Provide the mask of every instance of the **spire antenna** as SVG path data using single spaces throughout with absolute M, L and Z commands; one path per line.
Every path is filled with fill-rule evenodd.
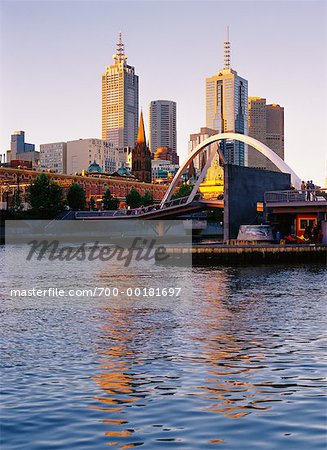
M 124 45 L 122 41 L 122 34 L 120 31 L 119 33 L 117 47 L 117 53 L 116 53 L 119 60 L 120 61 L 122 61 L 124 56 Z
M 113 59 L 117 62 L 119 63 L 127 60 L 127 56 L 125 56 L 125 50 L 124 45 L 122 41 L 122 34 L 120 31 L 118 37 L 118 42 L 116 48 L 116 54 L 113 55 Z
M 224 68 L 226 69 L 230 69 L 231 67 L 231 44 L 229 40 L 229 26 L 227 26 L 227 39 L 224 43 Z

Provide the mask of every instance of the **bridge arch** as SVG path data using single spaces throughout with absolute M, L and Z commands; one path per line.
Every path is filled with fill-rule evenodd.
M 291 168 L 277 154 L 264 144 L 250 136 L 237 133 L 230 132 L 228 133 L 219 133 L 208 138 L 201 142 L 188 156 L 186 160 L 176 173 L 161 203 L 161 209 L 167 201 L 169 201 L 174 190 L 183 173 L 191 162 L 203 149 L 212 144 L 221 140 L 236 140 L 252 146 L 254 148 L 260 153 L 267 157 L 281 172 L 288 173 L 291 175 L 291 182 L 296 189 L 299 189 L 301 184 L 301 180 Z M 189 197 L 188 202 L 191 202 L 196 194 L 198 189 L 204 178 L 206 173 L 210 166 L 216 154 L 216 149 L 212 149 L 205 165 L 201 172 L 199 177 Z

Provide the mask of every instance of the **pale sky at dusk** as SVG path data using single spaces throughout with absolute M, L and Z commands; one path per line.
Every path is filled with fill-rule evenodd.
M 205 125 L 205 78 L 214 75 L 223 65 L 223 41 L 229 24 L 232 47 L 232 68 L 249 81 L 249 95 L 265 97 L 269 103 L 277 103 L 285 107 L 285 160 L 303 180 L 311 179 L 322 185 L 326 176 L 327 122 L 327 1 L 321 1 L 191 1 L 65 1 L 13 1 L 1 1 L 1 106 L 0 153 L 4 153 L 10 146 L 10 134 L 16 130 L 25 130 L 27 142 L 38 144 L 92 137 L 101 137 L 101 76 L 106 66 L 112 64 L 112 55 L 115 51 L 118 33 L 122 32 L 129 64 L 134 66 L 140 80 L 140 103 L 147 121 L 149 101 L 159 99 L 175 100 L 177 104 L 178 151 L 182 161 L 186 155 L 189 134 L 198 132 L 200 127 Z

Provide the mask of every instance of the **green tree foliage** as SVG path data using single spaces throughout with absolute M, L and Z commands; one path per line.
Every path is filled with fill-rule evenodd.
M 182 184 L 178 189 L 174 195 L 173 194 L 172 199 L 176 199 L 189 196 L 193 188 L 193 186 L 188 184 Z
M 23 208 L 22 202 L 21 200 L 20 193 L 17 191 L 16 191 L 13 198 L 13 210 L 17 212 L 22 210 Z
M 95 210 L 96 204 L 95 198 L 92 196 L 90 199 L 90 210 Z
M 77 183 L 73 183 L 70 187 L 67 192 L 67 202 L 70 208 L 74 210 L 82 210 L 85 208 L 86 200 L 86 195 L 84 189 Z
M 137 208 L 141 206 L 142 204 L 142 197 L 140 193 L 133 187 L 130 192 L 126 195 L 126 204 L 132 208 Z
M 63 190 L 61 186 L 55 182 L 51 180 L 47 174 L 42 173 L 33 181 L 28 190 L 27 198 L 30 205 L 33 210 L 43 216 L 53 215 L 62 210 L 63 208 Z
M 142 198 L 142 203 L 144 206 L 148 206 L 153 204 L 154 203 L 153 194 L 150 192 L 148 190 Z
M 110 191 L 111 190 L 107 189 L 104 194 L 102 199 L 103 205 L 103 209 L 106 210 L 117 210 L 118 208 L 119 202 L 118 198 L 112 196 Z

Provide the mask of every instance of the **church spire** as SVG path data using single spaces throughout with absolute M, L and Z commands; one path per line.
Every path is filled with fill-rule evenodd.
M 143 116 L 143 112 L 141 111 L 139 126 L 137 139 L 137 143 L 145 143 L 145 132 Z
M 231 44 L 229 40 L 229 26 L 227 26 L 227 38 L 225 42 L 224 43 L 224 69 L 230 69 L 231 67 L 231 52 L 230 47 L 231 49 Z

